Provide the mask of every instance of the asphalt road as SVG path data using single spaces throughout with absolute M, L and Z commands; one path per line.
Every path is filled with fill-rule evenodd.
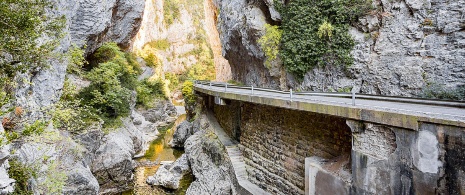
M 339 97 L 330 97 L 306 95 L 299 95 L 293 94 L 293 101 L 308 102 L 322 104 L 326 104 L 342 106 L 346 107 L 367 109 L 374 110 L 386 111 L 411 115 L 415 116 L 419 116 L 439 118 L 449 120 L 465 122 L 465 108 L 461 108 L 444 106 L 410 103 L 377 100 L 355 99 L 355 106 L 352 105 L 352 99 Z M 240 89 L 228 87 L 226 92 L 229 93 L 239 94 L 253 96 L 259 96 L 284 100 L 290 100 L 290 95 L 276 92 L 271 92 L 255 90 L 253 95 L 251 89 Z M 197 84 L 194 86 L 216 92 L 225 92 L 225 87 L 212 86 Z

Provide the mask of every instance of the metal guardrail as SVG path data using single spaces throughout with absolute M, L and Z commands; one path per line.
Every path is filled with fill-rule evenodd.
M 344 98 L 348 98 L 352 99 L 352 105 L 355 107 L 356 99 L 371 100 L 383 101 L 404 103 L 417 104 L 427 105 L 442 106 L 460 108 L 465 108 L 465 101 L 442 100 L 436 99 L 413 98 L 411 97 L 388 96 L 367 94 L 353 93 L 326 92 L 293 92 L 292 89 L 289 91 L 283 91 L 271 89 L 261 88 L 250 86 L 239 86 L 227 83 L 219 82 L 215 82 L 200 80 L 195 80 L 193 84 L 197 84 L 212 87 L 224 87 L 226 93 L 228 89 L 242 89 L 251 90 L 251 95 L 255 95 L 257 91 L 270 92 L 282 94 L 289 94 L 290 101 L 295 100 L 296 96 L 318 96 L 329 97 Z

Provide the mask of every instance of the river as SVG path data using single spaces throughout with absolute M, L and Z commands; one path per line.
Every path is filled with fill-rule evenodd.
M 153 176 L 156 172 L 160 165 L 159 163 L 162 161 L 174 161 L 182 155 L 184 151 L 180 149 L 171 148 L 168 144 L 172 138 L 176 127 L 186 119 L 186 115 L 184 114 L 178 117 L 176 121 L 168 126 L 163 128 L 159 128 L 159 133 L 158 138 L 151 142 L 149 148 L 146 152 L 144 156 L 136 160 L 139 165 L 135 170 L 134 177 L 134 189 L 126 192 L 122 193 L 122 195 L 130 195 L 135 194 L 139 195 L 168 194 L 183 195 L 186 191 L 189 186 L 192 182 L 194 178 L 192 174 L 188 174 L 181 180 L 179 189 L 174 191 L 165 189 L 161 187 L 154 187 L 147 184 L 146 180 L 149 176 Z

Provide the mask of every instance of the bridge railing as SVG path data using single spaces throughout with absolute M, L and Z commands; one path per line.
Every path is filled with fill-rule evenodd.
M 303 96 L 320 96 L 324 97 L 347 98 L 352 99 L 352 104 L 355 105 L 355 99 L 371 100 L 406 103 L 428 105 L 443 106 L 461 108 L 465 108 L 465 101 L 444 100 L 434 99 L 416 98 L 410 97 L 388 96 L 367 94 L 355 93 L 331 92 L 295 92 L 291 90 L 289 91 L 284 91 L 272 89 L 254 87 L 252 86 L 240 86 L 228 83 L 220 82 L 215 82 L 203 80 L 195 80 L 194 83 L 196 85 L 201 85 L 211 87 L 220 87 L 224 88 L 225 93 L 229 89 L 242 89 L 251 91 L 250 95 L 256 95 L 257 92 L 268 92 L 282 94 L 288 94 L 291 101 L 298 99 Z

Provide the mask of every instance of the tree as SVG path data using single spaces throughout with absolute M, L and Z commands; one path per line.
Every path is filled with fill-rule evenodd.
M 19 73 L 33 72 L 39 69 L 47 66 L 47 60 L 54 56 L 54 50 L 58 45 L 63 34 L 62 31 L 66 19 L 62 16 L 58 17 L 46 12 L 52 10 L 54 5 L 50 0 L 2 0 L 0 3 L 0 87 L 3 91 L 11 84 L 11 80 Z

